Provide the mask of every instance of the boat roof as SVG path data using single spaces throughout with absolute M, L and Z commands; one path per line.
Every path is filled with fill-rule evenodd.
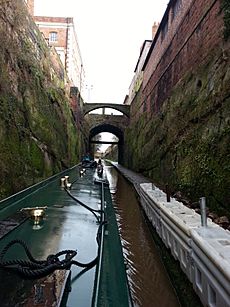
M 69 176 L 68 181 L 73 183 L 70 192 L 74 197 L 94 210 L 100 209 L 101 203 L 101 184 L 95 184 L 95 169 L 87 169 L 85 175 L 80 177 L 78 167 L 74 167 L 20 193 L 0 202 L 0 251 L 7 244 L 13 240 L 18 239 L 25 241 L 35 259 L 45 259 L 49 255 L 66 249 L 77 250 L 76 260 L 85 263 L 89 262 L 97 256 L 99 252 L 98 244 L 96 239 L 98 231 L 98 222 L 93 214 L 70 197 L 60 185 L 60 179 L 64 176 Z M 102 301 L 114 301 L 117 305 L 128 306 L 129 296 L 126 276 L 120 241 L 108 185 L 103 188 L 105 192 L 104 199 L 106 206 L 106 218 L 108 222 L 104 234 L 103 246 L 101 248 L 101 263 L 87 270 L 77 266 L 71 266 L 71 276 L 68 270 L 63 273 L 56 271 L 55 275 L 48 276 L 50 284 L 45 284 L 44 279 L 32 280 L 26 280 L 11 272 L 0 270 L 0 294 L 1 306 L 13 306 L 22 303 L 26 306 L 31 306 L 31 300 L 38 303 L 38 297 L 44 300 L 46 289 L 57 284 L 55 296 L 52 291 L 48 291 L 51 300 L 58 306 L 63 296 L 63 292 L 67 284 L 72 288 L 64 297 L 67 306 L 89 306 L 93 303 L 96 307 Z M 27 207 L 42 207 L 47 206 L 44 220 L 37 225 L 31 219 L 20 213 L 21 209 Z M 8 259 L 23 259 L 27 256 L 20 246 L 14 246 L 7 255 Z M 8 224 L 8 231 L 3 230 Z M 2 286 L 8 291 L 3 291 Z

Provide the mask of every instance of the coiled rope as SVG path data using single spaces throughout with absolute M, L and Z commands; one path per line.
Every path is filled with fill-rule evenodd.
M 59 252 L 55 254 L 49 255 L 46 260 L 36 260 L 32 255 L 28 247 L 24 241 L 17 239 L 8 243 L 0 253 L 0 268 L 11 270 L 21 275 L 25 278 L 37 279 L 48 275 L 52 273 L 56 270 L 63 270 L 70 269 L 71 266 L 74 265 L 85 268 L 89 268 L 95 265 L 97 261 L 97 257 L 89 263 L 82 263 L 73 259 L 77 254 L 77 250 L 64 250 Z M 19 260 L 21 259 L 4 261 L 5 256 L 11 247 L 16 244 L 21 245 L 24 249 L 27 256 L 29 260 Z M 60 259 L 61 256 L 64 256 L 64 259 Z
M 87 263 L 83 263 L 73 259 L 77 254 L 77 250 L 64 250 L 59 252 L 55 254 L 49 255 L 46 260 L 36 260 L 32 255 L 27 245 L 24 241 L 19 239 L 16 239 L 9 242 L 3 249 L 0 254 L 0 268 L 13 271 L 19 274 L 25 278 L 36 279 L 47 276 L 52 273 L 56 270 L 63 270 L 70 269 L 72 265 L 76 265 L 80 267 L 87 268 L 91 268 L 96 264 L 98 259 L 98 255 L 91 261 Z M 27 256 L 29 260 L 22 260 L 20 259 L 4 261 L 4 257 L 12 246 L 17 244 L 21 245 L 24 249 Z M 102 229 L 102 226 L 108 222 L 104 221 L 101 221 L 95 212 L 100 213 L 106 213 L 102 210 L 97 210 L 93 209 L 86 205 L 76 198 L 65 188 L 65 190 L 70 197 L 78 203 L 88 210 L 93 213 L 97 220 L 100 224 L 97 231 L 96 240 L 99 246 L 100 245 L 100 241 Z M 62 256 L 64 256 L 64 259 L 58 259 Z

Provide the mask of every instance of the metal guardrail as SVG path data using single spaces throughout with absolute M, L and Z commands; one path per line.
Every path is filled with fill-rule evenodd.
M 172 198 L 170 204 L 166 200 L 166 194 L 158 188 L 152 190 L 152 184 L 148 183 L 144 183 L 140 185 L 140 194 L 141 204 L 148 218 L 151 222 L 157 233 L 171 253 L 174 258 L 179 261 L 180 266 L 193 286 L 201 301 L 205 306 L 216 307 L 230 307 L 230 232 L 222 228 L 210 220 L 206 218 L 205 198 L 200 198 L 201 211 L 203 211 L 201 216 L 192 209 L 188 208 L 176 200 Z

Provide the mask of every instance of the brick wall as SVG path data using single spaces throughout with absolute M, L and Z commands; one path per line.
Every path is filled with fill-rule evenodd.
M 52 17 L 41 17 L 35 16 L 34 19 L 38 26 L 40 30 L 44 35 L 47 40 L 49 40 L 49 33 L 52 32 L 57 32 L 57 36 L 58 38 L 57 42 L 49 42 L 50 45 L 55 46 L 63 47 L 66 51 L 67 47 L 67 27 L 68 23 L 73 23 L 73 19 L 72 18 Z
M 145 104 L 144 109 L 154 112 L 158 112 L 162 104 L 169 96 L 172 89 L 183 76 L 194 68 L 208 61 L 209 55 L 214 53 L 215 49 L 219 49 L 223 40 L 223 18 L 220 7 L 220 0 L 179 0 L 181 3 L 181 10 L 176 19 L 172 17 L 172 5 L 175 1 L 170 2 L 166 13 L 163 20 L 160 25 L 154 44 L 151 55 L 147 62 L 144 70 L 142 103 Z M 162 34 L 167 21 L 168 23 L 168 30 L 163 39 Z
M 58 27 L 48 28 L 41 26 L 39 26 L 39 29 L 43 34 L 46 40 L 49 41 L 49 33 L 52 32 L 57 32 L 57 34 L 58 40 L 55 42 L 49 42 L 49 45 L 55 46 L 62 47 L 66 50 L 67 46 L 67 33 L 66 29 L 60 28 Z
M 156 34 L 155 33 L 155 38 L 151 47 L 152 50 L 151 55 L 151 64 L 149 61 L 145 68 L 145 74 L 143 86 L 145 86 L 152 74 L 155 70 L 161 59 L 163 54 L 170 44 L 174 36 L 177 32 L 180 25 L 186 13 L 190 9 L 191 3 L 195 0 L 172 0 L 169 5 L 159 26 L 158 25 L 158 30 Z M 176 3 L 179 3 L 178 6 L 177 12 L 173 13 Z
M 73 23 L 73 18 L 71 17 L 55 17 L 39 16 L 35 16 L 35 21 L 38 22 L 56 23 L 61 23 L 65 24 L 69 23 Z
M 47 41 L 49 45 L 54 47 L 59 55 L 62 62 L 65 68 L 72 86 L 77 86 L 80 90 L 83 94 L 84 82 L 85 74 L 81 56 L 80 49 L 78 42 L 72 17 L 51 17 L 35 16 L 34 19 L 39 29 L 43 34 Z M 57 35 L 57 40 L 50 39 L 50 33 L 55 32 Z

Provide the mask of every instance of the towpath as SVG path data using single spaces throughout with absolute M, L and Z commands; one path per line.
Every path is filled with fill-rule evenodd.
M 116 163 L 112 163 L 112 164 L 127 180 L 131 183 L 132 183 L 136 190 L 139 195 L 140 193 L 139 194 L 140 188 L 140 184 L 143 183 L 149 183 L 151 182 L 150 179 L 147 178 L 140 174 L 126 168 L 121 165 Z

